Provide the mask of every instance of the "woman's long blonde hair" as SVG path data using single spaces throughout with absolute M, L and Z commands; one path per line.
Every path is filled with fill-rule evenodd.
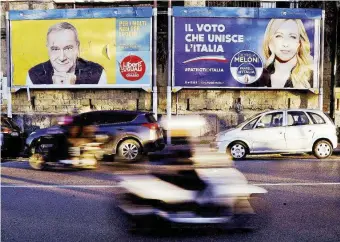
M 297 64 L 293 69 L 291 73 L 291 80 L 294 88 L 310 88 L 311 86 L 309 81 L 311 77 L 312 73 L 312 67 L 313 59 L 310 53 L 310 42 L 304 26 L 300 19 L 272 19 L 268 24 L 265 32 L 263 45 L 263 49 L 264 55 L 267 60 L 265 66 L 267 67 L 272 64 L 275 60 L 275 54 L 271 52 L 269 45 L 271 40 L 275 33 L 284 22 L 291 20 L 297 24 L 300 36 L 299 35 L 300 42 L 299 40 L 299 45 L 297 53 Z

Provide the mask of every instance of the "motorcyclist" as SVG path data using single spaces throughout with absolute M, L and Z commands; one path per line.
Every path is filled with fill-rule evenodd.
M 61 163 L 70 164 L 83 163 L 87 152 L 84 152 L 84 147 L 89 144 L 95 141 L 95 136 L 96 128 L 91 125 L 85 125 L 80 121 L 78 120 L 76 114 L 78 113 L 73 110 L 72 115 L 65 115 L 58 118 L 58 123 L 65 131 L 60 139 L 64 139 L 57 143 L 59 147 L 56 149 L 57 153 L 56 155 L 57 157 L 59 152 L 59 160 Z M 88 158 L 87 162 L 94 165 L 96 162 L 91 160 L 90 163 Z
M 86 125 L 79 121 L 75 118 L 77 113 L 73 112 L 73 116 L 66 116 L 62 118 L 66 121 L 64 125 L 67 131 L 66 134 L 68 149 L 68 158 L 73 161 L 81 161 L 85 159 L 89 162 L 89 157 L 86 156 L 86 151 L 82 150 L 87 145 L 91 143 L 95 142 L 96 127 L 92 125 Z M 92 161 L 91 164 L 96 162 Z

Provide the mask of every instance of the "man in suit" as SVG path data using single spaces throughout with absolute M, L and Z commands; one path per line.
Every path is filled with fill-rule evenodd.
M 69 23 L 65 22 L 60 22 L 50 27 L 47 33 L 47 41 L 46 45 L 48 49 L 49 60 L 43 63 L 41 63 L 31 68 L 28 72 L 26 80 L 26 85 L 30 86 L 48 84 L 66 85 L 83 84 L 106 84 L 106 74 L 104 68 L 99 64 L 79 58 L 79 48 L 80 44 L 77 31 L 75 27 Z

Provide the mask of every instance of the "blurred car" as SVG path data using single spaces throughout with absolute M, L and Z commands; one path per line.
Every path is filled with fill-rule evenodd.
M 19 126 L 10 118 L 3 116 L 1 116 L 1 132 L 0 136 L 1 154 L 2 157 L 9 156 L 15 156 L 19 155 L 22 150 L 24 142 L 24 135 Z
M 134 162 L 140 160 L 144 154 L 163 149 L 165 145 L 162 131 L 152 113 L 136 111 L 123 111 L 110 110 L 106 111 L 93 111 L 84 113 L 74 116 L 68 125 L 85 126 L 95 126 L 96 132 L 109 135 L 110 137 L 103 147 L 106 155 L 113 155 L 117 158 L 122 161 Z M 40 129 L 30 134 L 26 141 L 26 149 L 28 154 L 34 154 L 39 138 L 47 133 L 54 133 L 67 132 L 67 126 L 61 125 L 57 125 L 48 128 Z
M 320 110 L 298 109 L 289 109 L 287 110 L 274 110 L 261 113 L 253 116 L 240 124 L 235 128 L 224 131 L 217 134 L 215 140 L 211 143 L 211 147 L 221 153 L 228 153 L 234 159 L 243 159 L 248 154 L 281 153 L 291 153 L 312 152 L 317 158 L 321 159 L 329 157 L 332 153 L 333 149 L 337 146 L 337 130 L 332 120 Z

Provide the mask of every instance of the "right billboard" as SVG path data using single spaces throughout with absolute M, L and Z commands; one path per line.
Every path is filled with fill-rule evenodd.
M 320 40 L 322 11 L 318 9 L 272 9 L 238 8 L 192 8 L 174 7 L 173 64 L 173 87 L 188 88 L 248 88 L 255 89 L 260 88 L 289 89 L 317 89 L 319 85 L 320 48 Z

